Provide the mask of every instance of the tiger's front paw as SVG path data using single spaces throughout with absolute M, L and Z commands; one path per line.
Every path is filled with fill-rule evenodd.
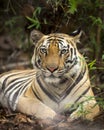
M 69 118 L 70 118 L 70 121 L 73 121 L 81 117 L 81 115 L 79 115 L 77 111 L 76 111 L 72 113 Z
M 45 119 L 49 118 L 52 119 L 57 115 L 55 111 L 51 109 L 47 108 L 49 109 L 43 109 L 40 111 L 39 109 L 35 115 L 36 117 L 41 119 Z
M 43 112 L 42 117 L 44 119 L 49 118 L 53 119 L 56 115 L 56 112 L 52 110 L 51 111 L 49 110 L 45 110 L 47 111 Z

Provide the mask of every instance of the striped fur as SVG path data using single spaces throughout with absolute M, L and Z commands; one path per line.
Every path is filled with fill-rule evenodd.
M 82 55 L 78 52 L 76 45 L 76 44 L 79 40 L 79 38 L 81 34 L 81 32 L 76 35 L 74 33 L 74 36 L 69 36 L 65 34 L 61 34 L 57 33 L 57 34 L 44 35 L 41 33 L 37 31 L 32 31 L 31 36 L 34 42 L 36 42 L 35 45 L 34 53 L 32 59 L 32 63 L 34 67 L 34 69 L 26 70 L 21 71 L 23 70 L 12 71 L 5 73 L 0 76 L 0 101 L 3 106 L 8 108 L 12 110 L 13 111 L 19 111 L 30 115 L 34 115 L 39 118 L 48 118 L 46 117 L 54 118 L 54 117 L 57 113 L 61 113 L 70 112 L 70 118 L 75 119 L 81 116 L 84 118 L 89 119 L 93 119 L 99 112 L 99 108 L 97 104 L 96 106 L 96 101 L 90 85 L 89 75 L 88 74 L 88 69 L 85 60 Z M 79 112 L 81 111 L 80 108 L 80 104 L 76 109 L 75 104 L 81 103 L 83 106 L 83 110 L 89 112 L 87 111 L 91 111 L 85 115 L 83 115 L 83 111 L 80 115 Z M 35 38 L 39 40 L 38 41 L 35 40 Z M 39 39 L 38 38 L 37 36 L 39 36 Z

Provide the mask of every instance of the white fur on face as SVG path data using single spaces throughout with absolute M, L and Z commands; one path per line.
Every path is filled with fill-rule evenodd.
M 55 76 L 55 78 L 47 77 L 45 78 L 45 82 L 50 83 L 59 83 L 60 82 L 60 78 L 56 78 Z

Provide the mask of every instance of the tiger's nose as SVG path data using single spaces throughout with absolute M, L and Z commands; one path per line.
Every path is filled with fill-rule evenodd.
M 47 66 L 47 69 L 52 73 L 59 68 L 56 66 Z

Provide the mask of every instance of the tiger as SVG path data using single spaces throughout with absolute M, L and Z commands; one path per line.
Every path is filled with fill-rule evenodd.
M 29 115 L 35 116 L 36 118 L 45 119 L 49 118 L 52 119 L 59 114 L 64 114 L 68 112 L 69 114 L 69 118 L 73 120 L 80 118 L 86 119 L 88 120 L 92 120 L 98 115 L 100 110 L 93 93 L 91 86 L 89 75 L 88 67 L 84 57 L 77 49 L 77 45 L 80 41 L 80 38 L 82 34 L 82 30 L 77 30 L 70 34 L 58 33 L 51 33 L 46 35 L 41 32 L 37 30 L 33 30 L 30 35 L 30 37 L 34 45 L 34 50 L 31 62 L 34 67 L 26 70 L 12 70 L 4 73 L 0 75 L 0 104 L 4 107 L 14 112 L 20 112 Z M 81 115 L 81 107 L 82 105 L 84 110 Z M 85 112 L 87 112 L 86 114 L 82 114 Z

